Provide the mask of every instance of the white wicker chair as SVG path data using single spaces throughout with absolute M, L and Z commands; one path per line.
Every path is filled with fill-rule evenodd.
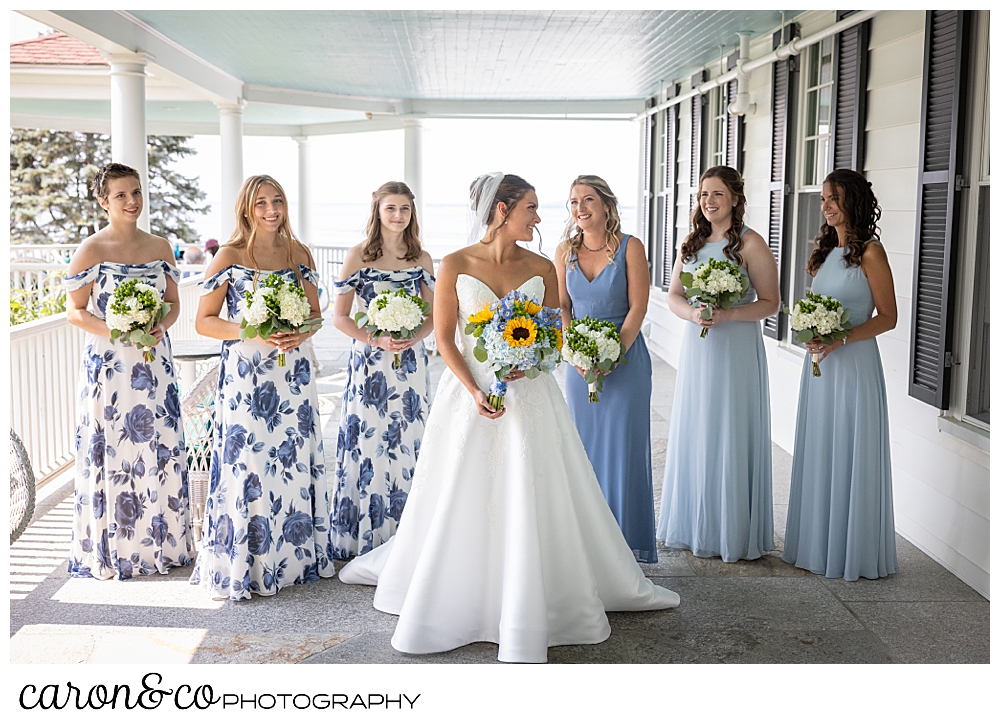
M 12 428 L 10 434 L 10 543 L 13 544 L 23 532 L 29 523 L 34 511 L 36 486 L 32 468 L 28 455 L 20 439 Z
M 200 545 L 202 524 L 209 486 L 210 469 L 214 416 L 214 403 L 219 371 L 219 359 L 213 359 L 198 377 L 190 390 L 186 391 L 181 401 L 181 412 L 184 431 L 188 470 L 188 489 L 192 523 L 196 539 Z

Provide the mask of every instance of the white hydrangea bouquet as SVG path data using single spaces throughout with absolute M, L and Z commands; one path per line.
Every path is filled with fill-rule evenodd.
M 692 272 L 681 272 L 680 280 L 686 291 L 686 295 L 692 305 L 700 304 L 704 305 L 701 314 L 702 319 L 710 321 L 714 308 L 729 309 L 744 296 L 749 288 L 749 278 L 740 272 L 739 267 L 733 262 L 711 258 Z M 702 329 L 700 337 L 704 338 L 709 331 L 707 327 Z
M 161 293 L 154 287 L 137 279 L 131 279 L 119 284 L 106 308 L 105 322 L 111 331 L 111 342 L 118 340 L 127 345 L 135 343 L 143 352 L 145 362 L 152 362 L 155 356 L 151 348 L 156 344 L 156 339 L 150 332 L 154 326 L 169 313 L 171 307 L 170 303 L 163 301 Z
M 535 379 L 543 372 L 551 373 L 561 360 L 562 336 L 560 311 L 541 305 L 520 291 L 515 290 L 468 317 L 465 332 L 478 340 L 473 352 L 477 361 L 491 365 L 496 378 L 490 386 L 487 396 L 488 402 L 497 410 L 503 409 L 503 400 L 506 394 L 506 384 L 502 379 L 515 369 L 522 370 L 529 379 Z
M 255 291 L 245 290 L 245 301 L 243 317 L 240 324 L 240 339 L 259 337 L 266 341 L 274 331 L 288 332 L 297 331 L 304 334 L 322 326 L 322 318 L 308 319 L 311 309 L 303 288 L 297 284 L 289 281 L 279 274 L 271 273 Z M 278 353 L 278 366 L 285 366 L 285 353 Z
M 418 295 L 410 294 L 403 287 L 395 290 L 385 290 L 377 294 L 368 305 L 368 312 L 358 312 L 355 316 L 355 321 L 358 326 L 365 329 L 374 337 L 389 334 L 392 339 L 411 339 L 422 325 L 426 316 L 430 311 L 430 305 Z M 394 356 L 394 363 L 397 367 L 400 363 L 400 356 L 397 352 Z
M 826 345 L 830 345 L 834 340 L 845 338 L 852 326 L 849 321 L 850 309 L 843 306 L 840 301 L 830 296 L 807 292 L 806 297 L 796 302 L 793 308 L 784 307 L 785 313 L 789 314 L 791 327 L 796 333 L 796 338 L 799 342 L 806 343 L 816 338 Z M 821 376 L 818 353 L 812 353 L 812 375 L 817 377 Z
M 598 393 L 603 392 L 603 377 L 616 363 L 627 364 L 625 349 L 616 326 L 613 322 L 587 317 L 571 322 L 565 334 L 565 339 L 561 352 L 564 361 L 585 370 L 585 379 L 588 385 L 588 399 L 591 403 L 600 401 Z

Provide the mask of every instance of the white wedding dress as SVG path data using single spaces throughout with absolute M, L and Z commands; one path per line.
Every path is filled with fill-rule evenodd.
M 546 662 L 548 646 L 602 643 L 611 633 L 605 610 L 651 610 L 678 607 L 679 595 L 649 582 L 636 562 L 603 495 L 557 383 L 550 374 L 508 383 L 504 416 L 495 421 L 480 416 L 469 393 L 449 370 L 442 375 L 430 412 L 408 500 L 395 536 L 378 548 L 349 562 L 340 572 L 341 582 L 377 586 L 374 607 L 400 616 L 391 643 L 400 652 L 419 654 L 447 651 L 479 640 L 498 643 L 501 662 Z M 456 281 L 460 322 L 497 298 L 481 280 L 460 274 Z M 458 346 L 481 389 L 487 389 L 494 374 L 473 357 L 474 338 L 461 333 Z M 541 304 L 545 290 L 543 279 L 536 275 L 518 288 Z

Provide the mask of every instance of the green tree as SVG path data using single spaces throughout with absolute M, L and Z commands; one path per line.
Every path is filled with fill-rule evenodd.
M 10 238 L 12 243 L 78 243 L 108 222 L 91 191 L 90 186 L 100 167 L 111 161 L 111 144 L 108 135 L 31 129 L 11 131 L 10 144 L 11 176 L 11 215 Z M 210 207 L 202 204 L 206 196 L 197 185 L 197 179 L 184 177 L 171 168 L 173 162 L 196 152 L 187 145 L 188 137 L 170 136 L 149 136 L 148 143 L 149 187 L 146 191 L 152 233 L 165 237 L 173 243 L 199 243 L 199 238 L 192 225 L 195 215 L 206 213 Z

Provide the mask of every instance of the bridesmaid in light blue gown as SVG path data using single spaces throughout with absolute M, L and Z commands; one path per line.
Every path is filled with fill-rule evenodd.
M 897 565 L 891 483 L 890 445 L 885 380 L 875 336 L 895 327 L 897 316 L 893 279 L 884 248 L 878 240 L 876 222 L 882 213 L 868 181 L 856 171 L 837 169 L 825 179 L 821 198 L 824 221 L 806 271 L 813 275 L 812 292 L 834 297 L 851 310 L 849 337 L 826 346 L 816 340 L 806 346 L 820 357 L 821 377 L 812 376 L 810 357 L 804 360 L 799 399 L 784 552 L 781 558 L 789 563 L 827 577 L 854 581 L 861 577 L 874 579 L 895 573 Z
M 645 316 L 649 293 L 649 271 L 642 241 L 621 232 L 617 199 L 603 178 L 585 174 L 572 182 L 569 202 L 571 220 L 558 252 L 556 268 L 559 281 L 564 330 L 573 318 L 591 317 L 614 322 L 626 347 L 627 364 L 615 367 L 605 375 L 599 403 L 588 402 L 588 386 L 581 372 L 568 371 L 566 381 L 567 403 L 604 495 L 636 560 L 647 564 L 657 562 L 653 505 L 650 433 L 651 361 L 640 327 Z
M 712 167 L 702 175 L 690 233 L 684 241 L 673 270 L 668 300 L 672 313 L 687 321 L 679 361 L 670 427 L 657 538 L 670 547 L 686 549 L 700 557 L 720 556 L 725 562 L 756 559 L 774 547 L 771 487 L 771 452 L 769 394 L 766 358 L 759 321 L 778 311 L 780 297 L 776 262 L 763 237 L 743 225 L 746 201 L 741 175 L 731 167 Z M 692 272 L 710 258 L 734 261 L 750 279 L 751 285 L 743 299 L 730 310 L 715 309 L 710 320 L 701 320 L 700 308 L 690 306 L 679 278 L 681 270 Z M 709 330 L 705 338 L 699 336 L 703 327 Z

